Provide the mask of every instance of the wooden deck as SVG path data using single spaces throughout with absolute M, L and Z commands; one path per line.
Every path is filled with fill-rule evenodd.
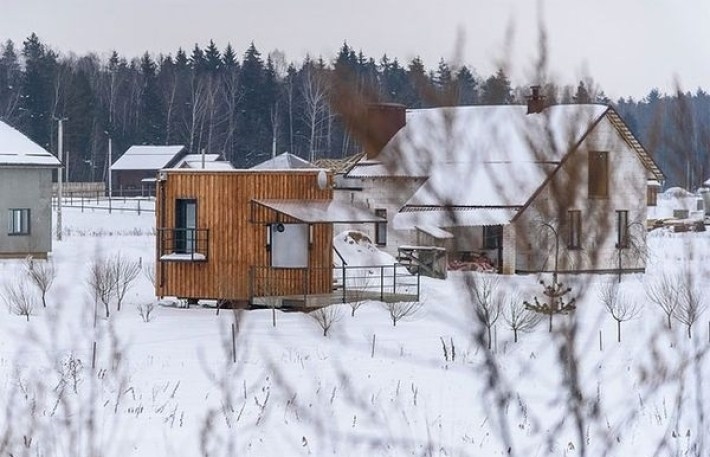
M 269 308 L 274 307 L 280 309 L 313 309 L 335 304 L 350 303 L 360 301 L 377 301 L 387 303 L 419 301 L 419 295 L 414 285 L 415 290 L 410 293 L 399 293 L 368 291 L 346 291 L 345 293 L 339 290 L 329 294 L 297 295 L 262 297 L 253 297 L 251 305 L 257 308 Z

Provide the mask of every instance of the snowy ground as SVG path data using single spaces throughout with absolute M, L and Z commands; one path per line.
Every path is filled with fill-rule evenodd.
M 501 317 L 493 329 L 492 351 L 487 351 L 465 287 L 468 273 L 456 272 L 445 281 L 422 278 L 423 306 L 416 315 L 392 325 L 385 307 L 371 301 L 350 317 L 350 306 L 342 305 L 341 317 L 327 338 L 311 317 L 297 313 L 278 313 L 274 328 L 270 311 L 249 311 L 236 318 L 232 312 L 203 308 L 156 307 L 151 322 L 144 322 L 135 308 L 155 301 L 149 279 L 139 276 L 120 312 L 94 321 L 94 299 L 86 284 L 91 261 L 119 252 L 148 266 L 154 257 L 154 214 L 71 209 L 64 211 L 65 240 L 55 243 L 53 258 L 59 274 L 49 296 L 47 309 L 36 308 L 29 320 L 8 312 L 0 313 L 0 455 L 51 455 L 106 456 L 284 455 L 393 456 L 490 456 L 511 454 L 527 456 L 586 455 L 707 455 L 710 451 L 710 393 L 702 393 L 702 380 L 710 377 L 706 358 L 710 313 L 706 312 L 696 322 L 692 340 L 677 321 L 671 331 L 664 330 L 664 314 L 644 298 L 643 284 L 665 271 L 692 271 L 707 285 L 710 233 L 651 233 L 648 274 L 624 276 L 622 287 L 628 300 L 634 300 L 643 308 L 639 317 L 623 324 L 622 343 L 616 343 L 616 324 L 599 303 L 597 289 L 614 277 L 571 278 L 574 289 L 587 291 L 578 300 L 576 316 L 579 330 L 574 341 L 562 343 L 560 334 L 548 334 L 545 321 L 516 344 Z M 535 276 L 501 277 L 501 288 L 528 298 L 540 290 Z M 22 276 L 22 261 L 0 261 L 0 283 Z M 576 368 L 559 362 L 570 347 L 580 363 Z M 567 394 L 568 379 L 579 379 L 579 396 Z M 94 340 L 99 351 L 95 370 L 90 368 Z M 231 325 L 239 326 L 232 353 Z M 555 326 L 570 320 L 557 316 Z M 575 423 L 574 410 L 581 412 L 581 420 Z

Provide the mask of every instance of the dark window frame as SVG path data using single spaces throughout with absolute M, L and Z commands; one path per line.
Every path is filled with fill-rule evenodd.
M 567 248 L 570 250 L 581 250 L 582 228 L 581 210 L 569 210 L 567 213 Z
M 630 247 L 630 239 L 628 217 L 629 210 L 616 210 L 617 220 L 617 236 L 616 249 L 626 249 Z
M 483 226 L 482 241 L 483 249 L 488 250 L 497 249 L 502 247 L 502 243 L 503 225 L 492 225 L 490 226 Z
M 31 235 L 31 208 L 10 208 L 8 211 L 8 236 L 26 236 Z M 18 219 L 19 221 L 19 230 L 16 230 Z
M 387 246 L 387 210 L 383 208 L 379 208 L 374 210 L 375 216 L 385 219 L 385 222 L 375 222 L 375 244 L 378 246 Z
M 659 188 L 655 186 L 648 186 L 647 189 L 647 206 L 653 207 L 657 206 L 658 195 L 659 193 Z
M 605 199 L 609 197 L 609 153 L 606 151 L 590 151 L 588 157 L 588 197 L 591 199 Z
M 199 216 L 197 198 L 175 198 L 175 217 L 173 249 L 175 253 L 193 254 L 197 252 L 197 231 Z M 192 236 L 188 238 L 188 227 L 185 226 L 183 218 L 184 215 L 182 207 L 190 204 L 194 204 L 194 225 L 196 226 L 191 228 L 192 232 Z M 188 247 L 188 240 L 190 244 Z

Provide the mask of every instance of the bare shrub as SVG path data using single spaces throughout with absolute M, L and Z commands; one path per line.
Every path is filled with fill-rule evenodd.
M 491 329 L 500 317 L 502 308 L 502 296 L 498 291 L 499 280 L 497 275 L 476 273 L 471 280 L 472 292 L 475 315 L 479 322 L 486 327 L 488 344 L 488 349 L 492 348 L 492 334 Z
M 687 330 L 688 338 L 692 337 L 691 331 L 693 323 L 697 322 L 700 316 L 704 311 L 706 307 L 703 294 L 700 288 L 689 280 L 681 284 L 679 294 L 678 306 L 674 317 L 682 324 L 686 326 Z
M 137 261 L 128 259 L 119 253 L 117 254 L 109 260 L 111 266 L 113 278 L 115 282 L 115 291 L 117 310 L 121 311 L 121 306 L 126 294 L 130 288 L 132 284 L 137 278 L 141 270 L 140 263 Z
M 417 314 L 422 307 L 422 303 L 417 301 L 412 302 L 401 302 L 383 303 L 388 312 L 394 327 L 401 320 L 411 318 Z
M 526 308 L 521 297 L 517 294 L 510 294 L 503 301 L 502 317 L 509 329 L 514 332 L 514 342 L 518 342 L 518 334 L 530 332 L 537 326 L 542 319 L 542 315 Z
M 46 309 L 46 295 L 56 278 L 57 273 L 54 264 L 51 260 L 36 262 L 30 255 L 25 262 L 25 266 L 29 277 L 32 283 L 36 286 L 40 293 L 42 304 Z
M 679 303 L 681 288 L 681 279 L 679 275 L 671 275 L 664 273 L 661 277 L 656 279 L 647 281 L 644 285 L 646 296 L 649 300 L 660 308 L 666 316 L 668 328 L 672 328 L 672 320 L 678 307 Z
M 149 303 L 145 304 L 137 305 L 137 309 L 141 318 L 142 318 L 143 322 L 148 323 L 152 320 L 152 314 L 155 307 L 154 303 Z
M 110 305 L 111 299 L 115 293 L 116 285 L 115 270 L 111 267 L 111 262 L 105 259 L 97 258 L 92 263 L 90 267 L 90 272 L 88 282 L 90 289 L 93 294 L 96 304 L 100 301 L 103 305 L 105 310 L 106 318 L 110 318 Z
M 153 286 L 155 289 L 156 281 L 156 266 L 154 262 L 147 262 L 142 266 L 142 270 L 143 275 Z
M 9 311 L 14 314 L 20 316 L 25 316 L 28 322 L 37 304 L 38 298 L 28 285 L 25 279 L 16 278 L 14 281 L 6 282 L 3 287 L 2 295 Z
M 599 297 L 603 304 L 606 310 L 617 323 L 617 341 L 621 343 L 621 323 L 636 318 L 639 314 L 642 308 L 635 302 L 631 301 L 623 294 L 619 292 L 617 283 L 609 283 L 600 288 Z
M 355 316 L 355 313 L 365 302 L 366 293 L 372 282 L 372 278 L 369 270 L 365 269 L 362 274 L 351 278 L 352 280 L 348 286 L 347 292 L 349 304 L 351 311 L 351 316 Z
M 332 326 L 342 318 L 341 308 L 333 305 L 322 307 L 310 312 L 308 314 L 319 326 L 323 331 L 323 337 L 327 336 Z

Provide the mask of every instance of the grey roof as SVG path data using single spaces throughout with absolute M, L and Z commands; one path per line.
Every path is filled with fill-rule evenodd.
M 359 208 L 342 203 L 329 200 L 254 200 L 255 203 L 272 209 L 277 212 L 294 218 L 305 223 L 342 223 L 359 222 L 363 223 L 370 222 L 386 222 L 386 220 L 376 216 L 370 212 Z
M 167 167 L 175 157 L 183 151 L 185 147 L 181 145 L 158 146 L 138 145 L 134 145 L 127 150 L 119 159 L 115 161 L 111 167 L 112 171 L 131 170 L 157 170 Z
M 251 168 L 254 169 L 277 169 L 275 170 L 288 169 L 315 168 L 313 164 L 291 153 L 285 152 L 261 163 Z

